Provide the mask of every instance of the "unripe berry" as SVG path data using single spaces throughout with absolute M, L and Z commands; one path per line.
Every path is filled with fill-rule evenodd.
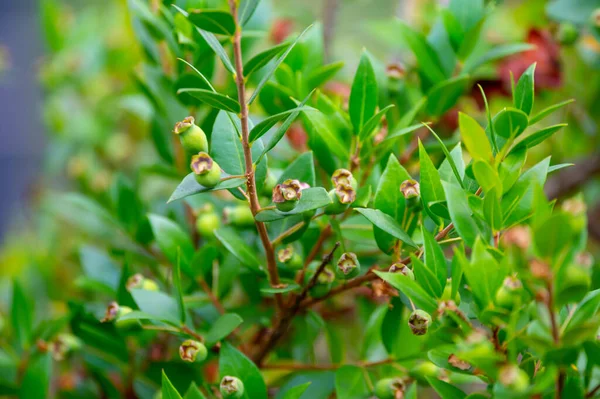
M 356 197 L 356 192 L 351 186 L 346 184 L 340 183 L 333 189 L 329 192 L 329 196 L 332 202 L 332 203 L 325 208 L 325 213 L 333 215 L 341 213 L 348 209 L 351 204 L 355 201 Z
M 331 180 L 334 187 L 336 187 L 340 184 L 348 185 L 352 187 L 353 190 L 357 190 L 358 186 L 357 182 L 350 171 L 346 169 L 337 169 L 333 174 Z
M 517 304 L 522 286 L 521 281 L 514 277 L 510 276 L 505 278 L 503 284 L 497 292 L 495 298 L 497 305 L 504 308 L 510 309 Z
M 136 289 L 141 289 L 149 291 L 158 291 L 159 288 L 155 281 L 145 278 L 141 273 L 136 273 L 128 278 L 126 285 L 127 290 Z
M 505 386 L 509 389 L 516 393 L 524 393 L 528 389 L 529 385 L 529 377 L 527 373 L 516 365 L 509 364 L 502 367 L 499 371 L 498 380 Z
M 400 191 L 404 197 L 409 208 L 416 206 L 419 202 L 420 194 L 420 186 L 418 182 L 412 179 L 410 179 L 402 182 L 400 186 Z
M 201 128 L 194 124 L 195 120 L 191 115 L 182 121 L 177 123 L 173 129 L 173 133 L 179 136 L 182 146 L 188 153 L 193 154 L 200 152 L 204 152 L 208 151 L 208 143 L 206 135 Z
M 289 179 L 275 186 L 272 193 L 272 200 L 275 204 L 276 208 L 282 212 L 288 212 L 294 209 L 301 197 L 302 185 L 298 180 L 293 179 Z
M 356 254 L 350 252 L 346 252 L 340 257 L 337 263 L 337 267 L 338 275 L 343 279 L 350 279 L 356 277 L 360 272 L 360 263 L 357 258 Z
M 237 227 L 250 227 L 255 225 L 254 217 L 251 210 L 247 204 L 244 205 L 237 205 L 233 207 L 225 207 L 223 211 L 223 219 L 225 224 L 230 224 Z
M 295 270 L 301 269 L 303 265 L 302 259 L 298 253 L 294 249 L 290 244 L 285 248 L 283 248 L 278 251 L 277 255 L 280 262 L 285 264 L 289 268 Z
M 572 45 L 576 42 L 579 37 L 579 31 L 577 27 L 571 23 L 567 22 L 564 22 L 559 25 L 559 28 L 556 34 L 556 37 L 560 44 L 568 46 Z
M 319 298 L 327 294 L 330 290 L 335 279 L 335 275 L 329 270 L 326 267 L 318 276 L 316 284 L 311 288 L 309 292 L 312 298 Z M 305 285 L 309 282 L 319 266 L 319 262 L 314 262 L 309 265 L 306 275 L 305 273 Z
M 399 397 L 402 397 L 406 387 L 402 379 L 398 378 L 387 378 L 380 380 L 376 383 L 374 391 L 375 394 L 378 399 L 395 399 Z
M 214 236 L 214 231 L 220 227 L 221 222 L 219 216 L 214 212 L 205 212 L 197 216 L 196 223 L 196 227 L 197 231 L 201 236 L 206 238 Z
M 442 294 L 441 300 L 443 301 L 447 301 L 452 300 L 457 304 L 455 305 L 459 305 L 461 301 L 461 297 L 459 292 L 457 291 L 455 296 L 454 298 L 450 297 L 452 296 L 452 279 L 448 278 Z
M 409 317 L 408 322 L 409 328 L 410 326 L 411 332 L 415 335 L 425 335 L 427 332 L 430 325 L 432 321 L 431 316 L 426 312 L 420 309 L 418 309 L 413 311 Z
M 414 280 L 415 279 L 413 271 L 407 266 L 401 263 L 395 263 L 390 266 L 389 271 L 389 272 L 394 273 L 400 273 L 408 277 L 412 280 Z
M 116 302 L 112 301 L 108 306 L 106 310 L 105 315 L 101 322 L 105 323 L 106 322 L 115 321 L 115 325 L 120 329 L 127 329 L 134 326 L 138 325 L 140 323 L 138 321 L 133 319 L 123 320 L 118 319 L 131 312 L 132 312 L 132 308 L 125 306 L 121 306 Z
M 215 186 L 219 183 L 221 176 L 221 170 L 218 164 L 205 152 L 199 152 L 198 154 L 193 156 L 191 162 L 190 166 L 195 175 L 196 181 L 202 186 L 211 188 Z
M 206 359 L 208 354 L 206 346 L 202 343 L 194 340 L 188 339 L 181 344 L 179 348 L 179 353 L 180 357 L 183 361 L 192 363 L 195 362 L 201 362 Z
M 225 376 L 221 381 L 220 386 L 220 390 L 221 394 L 224 399 L 238 399 L 243 397 L 244 393 L 244 384 L 239 378 L 230 376 Z

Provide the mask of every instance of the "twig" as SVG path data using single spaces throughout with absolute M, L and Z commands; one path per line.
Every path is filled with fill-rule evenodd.
M 600 389 L 600 384 L 597 385 L 585 395 L 586 398 L 590 398 L 594 397 L 594 396 Z
M 187 326 L 186 325 L 182 325 L 181 330 L 184 333 L 188 335 L 201 342 L 204 342 L 204 338 L 199 334 L 194 331 Z
M 308 265 L 314 260 L 316 256 L 320 251 L 324 242 L 329 238 L 332 229 L 331 225 L 327 225 L 327 227 L 321 231 L 321 233 L 317 241 L 306 258 L 304 263 L 303 268 L 298 274 L 295 280 L 299 285 L 303 281 Z
M 207 283 L 203 278 L 198 278 L 197 280 L 199 284 L 207 295 L 214 307 L 218 310 L 220 314 L 222 314 L 226 313 L 226 312 L 223 306 L 220 302 L 218 298 L 216 297 Z
M 287 330 L 292 320 L 301 308 L 301 303 L 307 296 L 310 289 L 317 283 L 319 275 L 332 260 L 335 252 L 341 243 L 337 242 L 327 256 L 324 257 L 321 263 L 308 283 L 303 289 L 300 295 L 295 298 L 293 303 L 278 320 L 276 325 L 268 336 L 265 344 L 260 347 L 259 352 L 255 355 L 253 360 L 260 366 L 263 362 L 266 356 L 274 347 L 283 336 Z
M 248 115 L 248 105 L 245 98 L 245 81 L 243 73 L 243 66 L 241 46 L 241 28 L 239 24 L 237 2 L 236 0 L 229 0 L 229 4 L 233 18 L 236 23 L 236 29 L 233 39 L 233 49 L 236 73 L 235 71 L 235 77 L 238 93 L 238 99 L 240 106 L 240 116 L 242 135 L 242 143 L 246 172 L 246 178 L 247 194 L 252 214 L 256 215 L 261 208 L 258 199 L 251 149 L 249 138 Z M 255 223 L 264 248 L 267 261 L 267 270 L 271 286 L 278 286 L 280 281 L 273 247 L 269 239 L 265 224 L 255 220 Z M 281 311 L 283 307 L 283 301 L 281 293 L 276 293 L 275 297 L 278 310 Z

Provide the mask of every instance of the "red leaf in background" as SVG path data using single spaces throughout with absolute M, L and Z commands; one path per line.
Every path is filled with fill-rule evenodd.
M 274 21 L 270 33 L 270 37 L 272 41 L 276 44 L 280 44 L 292 33 L 294 26 L 293 20 L 285 18 L 279 18 Z
M 291 146 L 296 150 L 300 152 L 307 151 L 307 134 L 302 125 L 297 123 L 293 123 L 287 131 L 286 136 L 289 141 Z

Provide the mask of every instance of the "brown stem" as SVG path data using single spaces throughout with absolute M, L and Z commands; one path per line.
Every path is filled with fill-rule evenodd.
M 295 298 L 294 302 L 278 320 L 276 325 L 268 336 L 265 344 L 259 348 L 259 352 L 255 355 L 253 360 L 260 366 L 263 362 L 268 354 L 275 346 L 284 335 L 295 316 L 301 308 L 301 304 L 307 296 L 310 289 L 317 283 L 319 275 L 332 260 L 335 251 L 336 251 L 340 244 L 338 241 L 332 250 L 324 258 L 309 282 L 304 288 L 301 293 Z
M 200 342 L 204 342 L 204 338 L 186 325 L 184 325 L 181 327 L 181 331 L 186 334 L 190 336 L 196 340 Z
M 255 176 L 250 144 L 249 139 L 248 114 L 248 106 L 245 97 L 245 82 L 243 72 L 243 65 L 241 47 L 241 28 L 238 21 L 238 9 L 236 0 L 229 0 L 230 9 L 237 26 L 236 31 L 233 37 L 233 48 L 236 74 L 235 72 L 235 77 L 238 93 L 238 100 L 240 104 L 240 116 L 242 135 L 242 144 L 245 162 L 247 194 L 252 214 L 256 215 L 260 209 L 256 187 Z M 269 239 L 265 224 L 255 220 L 256 227 L 265 251 L 267 262 L 267 269 L 271 286 L 278 286 L 280 282 L 273 246 Z M 279 312 L 283 307 L 283 301 L 282 296 L 279 292 L 275 297 Z
M 207 295 L 214 307 L 218 310 L 220 314 L 222 314 L 226 313 L 225 309 L 218 299 L 213 293 L 211 289 L 207 283 L 203 278 L 199 278 L 197 281 Z
M 324 229 L 322 230 L 320 235 L 317 241 L 311 250 L 304 263 L 303 268 L 298 274 L 296 281 L 299 285 L 304 279 L 305 274 L 308 266 L 315 258 L 321 249 L 323 244 L 327 239 L 330 235 L 332 229 L 330 224 Z
M 591 390 L 587 393 L 585 397 L 588 398 L 592 398 L 600 389 L 600 384 L 598 384 Z

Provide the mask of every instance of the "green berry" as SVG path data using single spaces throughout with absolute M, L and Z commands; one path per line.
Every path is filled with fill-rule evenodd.
M 198 154 L 193 156 L 191 162 L 191 168 L 195 175 L 196 181 L 202 186 L 211 188 L 215 186 L 219 183 L 221 176 L 221 171 L 219 166 L 206 152 L 199 152 Z
M 238 399 L 243 397 L 244 393 L 244 384 L 239 378 L 230 376 L 225 376 L 221 381 L 220 386 L 220 390 L 221 394 L 224 399 Z
M 405 385 L 401 378 L 386 378 L 381 380 L 376 383 L 374 391 L 375 395 L 378 399 L 394 399 L 398 397 L 402 397 L 401 394 L 403 394 L 405 390 Z
M 272 193 L 272 201 L 274 202 L 277 209 L 282 212 L 288 212 L 294 209 L 301 197 L 303 188 L 302 183 L 294 179 L 289 179 L 275 186 Z
M 452 279 L 448 278 L 442 294 L 441 300 L 443 301 L 447 301 L 452 300 L 457 304 L 455 305 L 459 305 L 461 301 L 461 297 L 459 292 L 457 291 L 455 296 L 456 297 L 452 298 Z
M 183 361 L 192 363 L 195 362 L 200 362 L 204 361 L 207 357 L 208 353 L 206 346 L 202 343 L 194 340 L 188 339 L 181 344 L 179 348 L 179 353 L 180 357 Z
M 201 128 L 194 123 L 195 121 L 193 117 L 189 116 L 182 121 L 177 123 L 173 129 L 173 133 L 179 136 L 182 146 L 188 153 L 193 154 L 200 152 L 204 152 L 208 151 L 208 143 L 206 135 Z
M 214 231 L 220 227 L 221 222 L 219 216 L 214 212 L 207 212 L 199 215 L 196 220 L 196 228 L 201 237 L 205 237 L 206 238 L 214 236 Z
M 230 224 L 237 227 L 253 227 L 255 223 L 254 217 L 251 210 L 247 204 L 243 205 L 237 205 L 233 207 L 225 207 L 223 211 L 223 217 L 225 224 Z
M 334 187 L 336 187 L 341 184 L 347 185 L 351 186 L 353 190 L 357 190 L 358 184 L 356 180 L 350 171 L 346 169 L 337 169 L 333 174 L 331 180 Z
M 356 254 L 349 252 L 343 254 L 340 258 L 337 263 L 337 268 L 338 274 L 341 278 L 346 279 L 351 279 L 357 276 L 360 272 L 360 263 L 357 258 Z
M 407 266 L 401 263 L 395 263 L 390 266 L 389 271 L 391 273 L 400 273 L 408 277 L 412 280 L 414 280 L 415 279 L 413 271 Z
M 128 278 L 126 283 L 126 287 L 128 290 L 135 289 L 141 289 L 149 291 L 158 291 L 159 289 L 158 285 L 154 280 L 146 278 L 141 273 L 136 273 Z
M 506 309 L 510 309 L 516 305 L 519 301 L 519 297 L 521 292 L 522 286 L 521 281 L 514 277 L 510 276 L 505 278 L 502 286 L 498 290 L 496 294 L 495 299 L 497 305 Z
M 409 317 L 408 322 L 409 328 L 410 326 L 411 332 L 415 335 L 425 335 L 427 332 L 430 325 L 432 321 L 431 316 L 426 312 L 422 310 L 418 309 L 413 311 Z
M 529 386 L 529 377 L 527 373 L 516 365 L 509 364 L 502 367 L 499 371 L 498 378 L 501 383 L 506 387 L 512 391 L 521 394 L 526 392 Z
M 558 41 L 563 45 L 569 46 L 574 44 L 578 39 L 580 34 L 579 30 L 576 26 L 571 23 L 566 22 L 560 24 L 559 28 L 556 35 Z
M 341 183 L 329 192 L 329 196 L 332 202 L 332 203 L 325 208 L 325 213 L 330 215 L 339 214 L 345 211 L 349 208 L 350 204 L 354 202 L 356 198 L 356 191 L 349 185 Z
M 288 246 L 279 250 L 277 254 L 278 260 L 283 263 L 289 268 L 293 270 L 298 270 L 302 268 L 303 264 L 301 256 L 297 253 L 291 245 Z

